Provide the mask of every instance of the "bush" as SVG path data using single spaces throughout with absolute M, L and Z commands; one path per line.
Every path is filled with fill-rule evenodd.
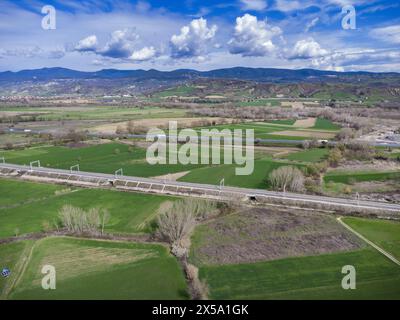
M 328 161 L 331 166 L 337 166 L 342 159 L 343 157 L 343 155 L 339 148 L 334 148 L 330 150 L 328 156 Z
M 353 142 L 350 142 L 345 145 L 346 149 L 345 155 L 347 159 L 364 160 L 370 160 L 374 157 L 375 152 L 374 148 L 366 142 L 355 141 L 351 141 Z
M 340 141 L 347 140 L 349 140 L 355 138 L 355 133 L 353 129 L 349 128 L 342 128 L 338 134 L 336 135 L 336 139 Z
M 343 189 L 343 193 L 348 195 L 352 193 L 352 190 L 350 186 L 345 186 Z

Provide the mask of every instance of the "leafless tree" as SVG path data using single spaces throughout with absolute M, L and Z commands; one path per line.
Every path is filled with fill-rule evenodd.
M 167 209 L 167 211 L 159 215 L 158 220 L 158 231 L 160 236 L 172 244 L 176 243 L 180 244 L 181 241 L 190 235 L 196 224 L 195 212 L 194 212 L 193 208 L 188 201 L 176 201 L 171 208 Z
M 271 187 L 277 190 L 281 190 L 284 192 L 289 191 L 293 191 L 298 192 L 304 190 L 304 175 L 300 170 L 295 167 L 291 166 L 283 166 L 272 171 L 269 176 L 269 180 Z
M 69 205 L 64 205 L 59 212 L 59 216 L 61 221 L 62 226 L 66 228 L 70 232 L 80 234 L 84 233 L 95 234 L 103 233 L 105 225 L 109 220 L 110 216 L 107 210 L 96 208 L 92 208 L 87 211 L 80 208 Z
M 346 141 L 352 139 L 355 137 L 355 133 L 353 129 L 349 128 L 342 128 L 338 134 L 337 133 L 336 138 L 337 140 Z

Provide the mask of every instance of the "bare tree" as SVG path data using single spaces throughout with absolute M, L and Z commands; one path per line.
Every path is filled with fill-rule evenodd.
M 105 225 L 109 222 L 111 217 L 109 212 L 107 211 L 109 210 L 103 210 L 101 218 L 101 234 L 104 234 L 104 229 Z
M 195 213 L 192 206 L 188 206 L 188 201 L 175 201 L 172 207 L 158 217 L 158 231 L 161 237 L 165 239 L 172 244 L 180 244 L 183 239 L 190 235 L 196 224 Z
M 126 129 L 128 133 L 133 134 L 135 131 L 135 122 L 133 120 L 129 120 L 131 121 L 128 121 L 126 125 Z
M 352 139 L 355 137 L 355 133 L 353 129 L 349 128 L 342 128 L 338 134 L 337 133 L 336 138 L 337 140 L 346 141 Z
M 269 176 L 269 181 L 272 188 L 278 190 L 282 190 L 283 192 L 290 191 L 296 191 L 298 192 L 304 190 L 304 175 L 300 170 L 295 167 L 291 166 L 283 166 L 272 171 Z
M 310 141 L 308 140 L 304 140 L 302 143 L 302 148 L 307 150 L 308 149 L 310 148 Z
M 119 125 L 118 125 L 116 129 L 116 134 L 122 134 L 126 133 L 126 131 L 123 126 Z
M 70 205 L 64 205 L 59 212 L 59 216 L 61 221 L 62 226 L 66 228 L 70 232 L 80 234 L 84 233 L 95 234 L 103 234 L 105 225 L 109 220 L 110 216 L 107 210 L 103 210 L 98 208 L 92 208 L 87 211 L 80 208 L 74 207 Z

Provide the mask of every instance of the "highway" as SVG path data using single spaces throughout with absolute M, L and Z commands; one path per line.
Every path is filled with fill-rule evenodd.
M 101 173 L 65 170 L 59 169 L 39 167 L 31 167 L 7 163 L 0 163 L 0 169 L 5 169 L 29 173 L 29 172 L 53 174 L 67 176 L 76 176 L 80 178 L 88 178 L 101 179 L 111 181 L 117 181 L 123 184 L 133 183 L 138 186 L 141 184 L 149 186 L 148 191 L 154 191 L 151 186 L 158 186 L 157 192 L 161 193 L 167 188 L 173 187 L 186 189 L 190 192 L 200 192 L 205 195 L 215 194 L 221 196 L 248 197 L 278 199 L 284 201 L 288 201 L 289 206 L 291 201 L 300 202 L 306 204 L 320 204 L 328 209 L 330 205 L 338 207 L 344 207 L 356 209 L 361 209 L 383 211 L 388 211 L 400 214 L 400 204 L 352 199 L 340 198 L 292 193 L 288 192 L 278 192 L 259 189 L 253 189 L 224 186 L 183 182 L 164 179 L 159 179 L 107 174 Z

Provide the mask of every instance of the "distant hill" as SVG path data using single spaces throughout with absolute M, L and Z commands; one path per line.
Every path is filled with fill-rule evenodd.
M 181 69 L 172 71 L 144 70 L 128 70 L 106 69 L 94 72 L 85 72 L 62 68 L 46 68 L 31 70 L 23 70 L 16 72 L 0 72 L 0 81 L 7 82 L 40 81 L 44 81 L 68 79 L 121 79 L 144 80 L 154 79 L 155 80 L 170 80 L 179 81 L 200 78 L 211 78 L 226 79 L 249 80 L 263 82 L 273 82 L 277 83 L 292 82 L 330 82 L 364 80 L 377 80 L 391 78 L 400 79 L 400 73 L 343 72 L 326 71 L 310 69 L 302 69 L 296 70 L 284 69 L 233 67 L 235 68 L 218 69 L 204 72 L 187 69 Z

